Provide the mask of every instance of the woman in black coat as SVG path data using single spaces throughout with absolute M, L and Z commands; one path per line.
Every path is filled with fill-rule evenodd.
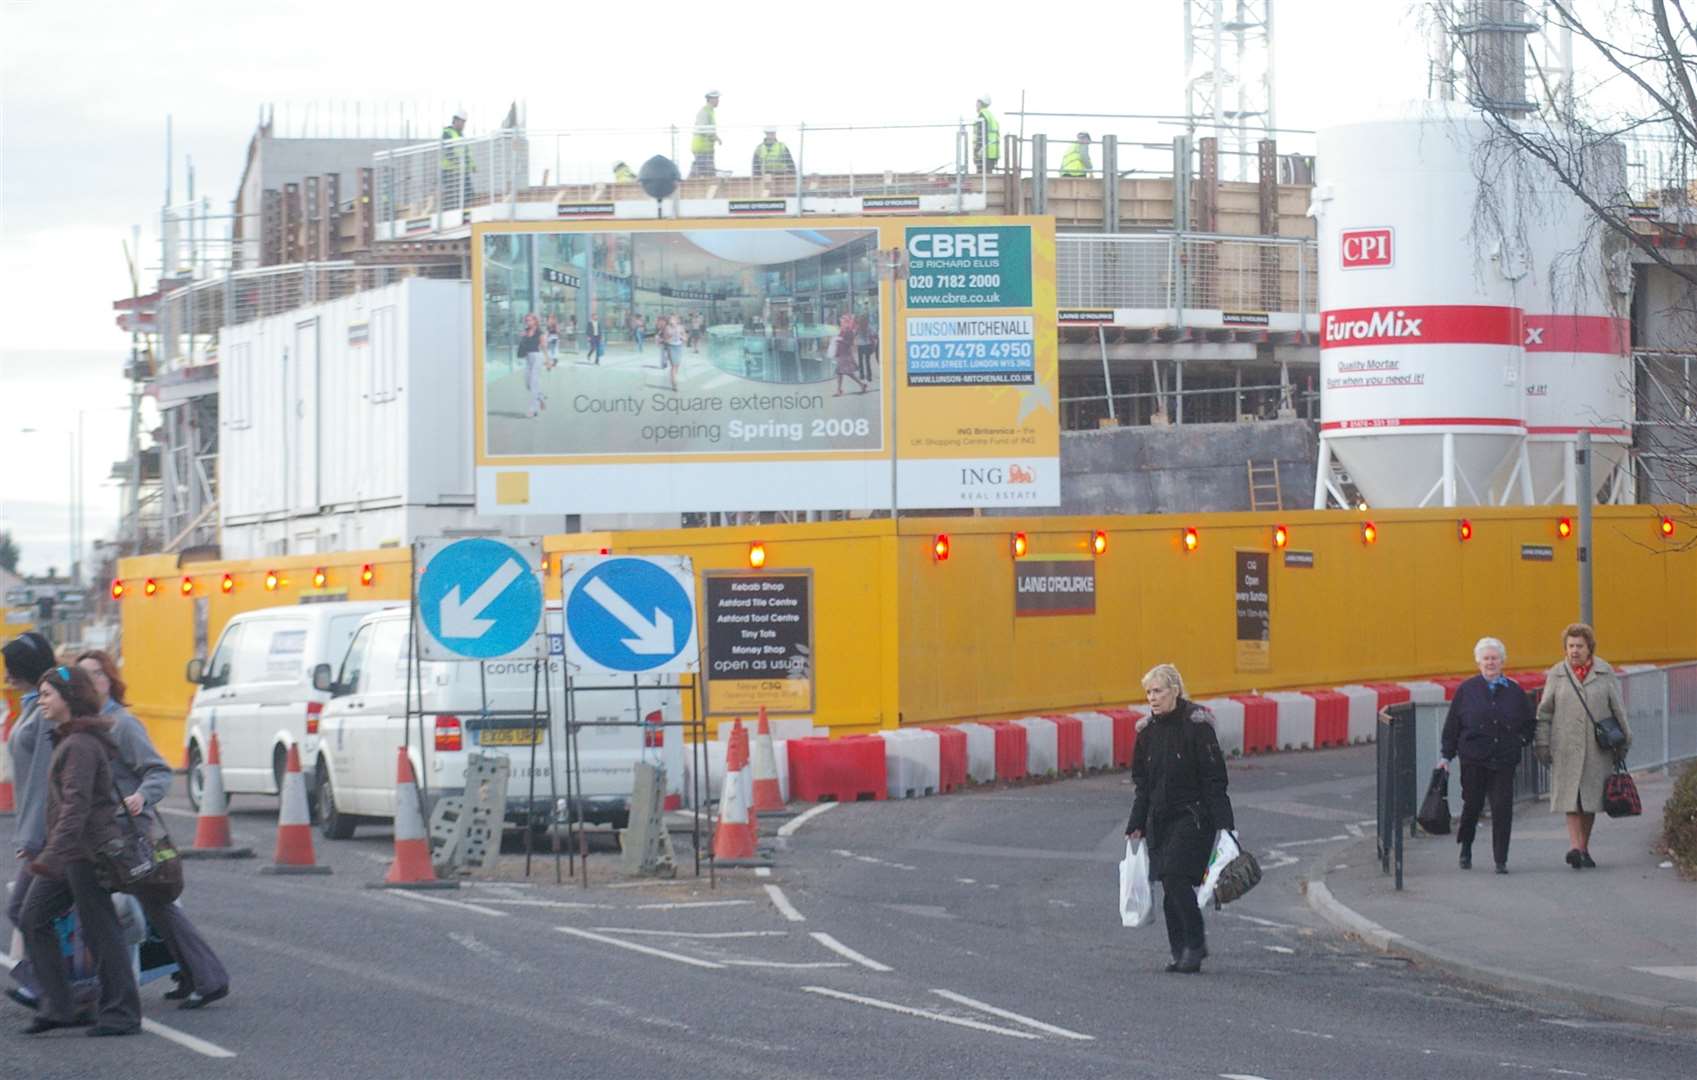
M 1174 666 L 1161 663 L 1144 676 L 1143 685 L 1152 715 L 1140 729 L 1131 766 L 1136 795 L 1125 833 L 1134 840 L 1147 836 L 1152 876 L 1162 881 L 1164 910 L 1173 962 L 1166 967 L 1167 972 L 1198 973 L 1207 952 L 1203 920 L 1195 891 L 1205 878 L 1216 832 L 1235 828 L 1225 765 L 1208 710 L 1184 698 L 1182 678 Z
M 1476 643 L 1474 653 L 1480 674 L 1461 683 L 1454 694 L 1441 736 L 1441 767 L 1447 770 L 1459 752 L 1463 806 L 1456 835 L 1460 847 L 1459 864 L 1464 871 L 1471 868 L 1473 842 L 1479 817 L 1487 798 L 1491 806 L 1493 855 L 1497 874 L 1507 874 L 1507 859 L 1512 822 L 1515 774 L 1524 748 L 1533 741 L 1535 720 L 1530 700 L 1519 684 L 1502 675 L 1507 651 L 1500 640 L 1485 636 Z

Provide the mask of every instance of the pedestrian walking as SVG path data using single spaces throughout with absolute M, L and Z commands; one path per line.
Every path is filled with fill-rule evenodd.
M 839 320 L 837 334 L 830 345 L 836 379 L 836 390 L 834 396 L 843 396 L 843 377 L 847 377 L 859 386 L 858 394 L 868 391 L 868 383 L 859 376 L 854 344 L 855 329 L 853 316 L 845 313 Z
M 627 323 L 635 345 L 636 350 L 639 354 L 644 351 L 645 327 L 643 317 L 632 311 Z
M 29 866 L 45 845 L 46 790 L 52 751 L 50 736 L 52 723 L 41 716 L 38 685 L 42 677 L 58 663 L 51 643 L 39 632 L 28 631 L 1 647 L 7 683 L 20 695 L 20 711 L 7 746 L 13 764 L 15 813 L 13 843 L 18 868 L 5 909 L 8 922 L 14 929 L 21 926 L 22 905 L 34 876 Z
M 541 391 L 540 374 L 543 363 L 544 336 L 539 322 L 535 313 L 527 313 L 523 319 L 521 332 L 517 345 L 517 351 L 522 358 L 525 366 L 525 384 L 528 396 L 528 407 L 527 418 L 535 418 L 545 406 L 545 399 Z
M 101 649 L 81 652 L 76 664 L 87 673 L 101 700 L 100 716 L 107 724 L 115 750 L 111 764 L 118 791 L 123 797 L 122 811 L 136 818 L 155 840 L 168 834 L 155 808 L 170 790 L 173 772 L 152 743 L 145 728 L 126 706 L 127 687 L 112 657 Z M 178 965 L 177 986 L 164 997 L 181 1002 L 179 1009 L 197 1009 L 228 996 L 229 978 L 225 967 L 177 902 L 177 888 L 157 888 L 145 883 L 132 890 L 149 923 Z
M 1519 684 L 1503 675 L 1507 649 L 1497 637 L 1481 637 L 1473 649 L 1479 675 L 1467 679 L 1456 688 L 1442 732 L 1440 767 L 1447 770 L 1459 754 L 1463 806 L 1456 836 L 1460 848 L 1459 867 L 1464 870 L 1471 869 L 1473 843 L 1480 814 L 1488 798 L 1492 820 L 1492 852 L 1497 874 L 1506 874 L 1512 821 L 1515 776 L 1524 748 L 1534 740 L 1534 716 L 1530 700 Z
M 550 314 L 547 318 L 545 343 L 546 349 L 546 368 L 551 371 L 557 366 L 561 332 L 558 318 L 556 314 Z
M 598 316 L 592 309 L 586 324 L 587 345 L 586 352 L 586 359 L 595 364 L 599 364 L 604 351 L 603 326 Z
M 1597 811 L 1602 806 L 1604 785 L 1630 746 L 1631 735 L 1615 669 L 1595 654 L 1596 638 L 1592 626 L 1575 622 L 1563 631 L 1564 659 L 1548 671 L 1544 691 L 1536 713 L 1535 750 L 1538 760 L 1551 767 L 1550 811 L 1564 813 L 1571 846 L 1564 859 L 1574 870 L 1597 867 L 1588 847 Z M 1615 753 L 1600 748 L 1593 729 L 1611 716 L 1626 738 Z
M 1235 829 L 1225 764 L 1208 710 L 1184 698 L 1182 677 L 1174 665 L 1162 663 L 1150 670 L 1141 680 L 1151 712 L 1137 736 L 1131 773 L 1136 794 L 1125 834 L 1135 841 L 1147 837 L 1151 878 L 1162 881 L 1164 911 L 1172 959 L 1166 972 L 1198 973 L 1208 953 L 1203 919 L 1196 891 L 1205 878 L 1217 831 Z
M 662 365 L 669 374 L 671 390 L 676 391 L 678 374 L 683 358 L 685 339 L 685 333 L 680 316 L 674 315 L 667 319 L 662 319 L 661 333 L 662 337 Z
M 22 905 L 20 930 L 41 996 L 40 1011 L 24 1033 L 37 1034 L 59 1028 L 93 1024 L 87 1033 L 96 1036 L 133 1034 L 141 1029 L 139 992 L 110 892 L 96 880 L 95 854 L 121 834 L 117 815 L 123 811 L 114 787 L 110 758 L 115 750 L 99 712 L 99 699 L 89 675 L 80 668 L 54 666 L 38 683 L 40 715 L 54 725 L 54 746 L 47 787 L 46 842 L 30 867 L 35 876 Z M 95 1017 L 77 1014 L 55 920 L 74 906 L 85 943 L 94 960 L 101 986 Z
M 854 320 L 854 340 L 857 356 L 858 376 L 861 381 L 869 384 L 871 379 L 871 362 L 877 348 L 877 335 L 867 314 L 863 313 L 856 316 Z

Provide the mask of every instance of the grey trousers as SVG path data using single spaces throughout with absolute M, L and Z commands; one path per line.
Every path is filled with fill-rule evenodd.
M 228 987 L 228 974 L 218 957 L 190 921 L 181 907 L 160 897 L 150 897 L 142 892 L 137 895 L 150 926 L 165 944 L 179 965 L 189 986 L 203 996 Z
M 85 942 L 93 958 L 101 985 L 96 1020 L 103 1025 L 127 1029 L 139 1027 L 141 1016 L 139 991 L 109 893 L 96 883 L 91 862 L 69 862 L 62 881 L 35 876 L 22 906 L 20 928 L 41 996 L 41 1016 L 66 1023 L 75 1019 L 76 1009 L 54 921 L 74 904 Z

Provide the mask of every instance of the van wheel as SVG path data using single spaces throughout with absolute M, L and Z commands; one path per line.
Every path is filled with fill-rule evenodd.
M 353 838 L 357 822 L 356 817 L 340 812 L 336 804 L 333 786 L 326 767 L 321 762 L 316 769 L 317 786 L 318 822 L 321 833 L 326 839 L 343 840 Z
M 198 743 L 191 743 L 188 751 L 186 777 L 187 796 L 194 810 L 198 813 L 204 793 L 205 775 L 201 751 Z

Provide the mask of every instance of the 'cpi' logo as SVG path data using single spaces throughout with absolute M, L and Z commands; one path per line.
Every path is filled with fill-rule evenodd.
M 1341 233 L 1341 264 L 1343 268 L 1363 268 L 1391 266 L 1393 262 L 1392 239 L 1393 229 L 1387 228 L 1377 228 L 1346 230 Z

